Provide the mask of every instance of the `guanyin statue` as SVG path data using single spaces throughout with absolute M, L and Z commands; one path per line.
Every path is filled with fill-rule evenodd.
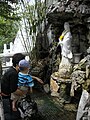
M 69 78 L 71 73 L 72 68 L 71 61 L 73 57 L 72 52 L 71 46 L 72 36 L 70 31 L 70 27 L 68 22 L 65 22 L 64 25 L 64 30 L 59 38 L 59 43 L 61 47 L 61 54 L 62 56 L 61 61 L 59 67 L 59 76 L 62 78 Z

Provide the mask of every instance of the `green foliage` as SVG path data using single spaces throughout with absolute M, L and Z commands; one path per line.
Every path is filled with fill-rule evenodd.
M 1 16 L 7 19 L 16 20 L 19 18 L 17 16 L 16 18 L 14 11 L 16 10 L 13 6 L 12 8 L 12 4 L 10 2 L 11 0 L 6 0 L 8 1 L 4 0 L 3 0 L 1 1 L 0 2 L 0 16 Z M 14 1 L 14 0 L 11 1 L 15 2 Z
M 34 46 L 35 44 L 35 42 L 37 33 L 42 31 L 42 27 L 41 25 L 45 18 L 45 6 L 44 2 L 41 2 L 41 0 L 35 0 L 35 4 L 31 5 L 25 0 L 1 0 L 0 3 L 0 52 L 2 51 L 3 45 L 4 43 L 8 43 L 12 41 L 13 41 L 16 36 L 18 30 L 18 26 L 20 29 L 21 25 L 19 21 L 22 19 L 24 19 L 24 22 L 27 35 L 28 45 L 30 46 L 29 40 L 29 36 L 32 36 L 33 44 Z M 21 4 L 23 4 L 23 7 L 21 11 L 18 10 L 20 6 L 21 9 Z M 19 6 L 19 7 L 14 7 L 16 6 L 17 1 Z M 13 8 L 12 6 L 13 2 L 15 4 Z M 25 40 L 24 43 L 25 45 Z M 30 48 L 29 51 L 30 53 Z M 25 46 L 27 46 L 26 44 Z M 18 12 L 19 11 L 19 14 Z
M 19 18 L 15 15 L 14 11 L 15 13 L 15 9 L 12 7 L 10 2 L 7 2 L 11 0 L 5 1 L 7 0 L 2 0 L 4 1 L 0 1 L 0 52 L 2 52 L 3 46 L 4 43 L 8 43 L 12 41 L 13 41 L 13 40 L 15 37 L 18 29 L 16 24 L 16 20 Z
M 17 26 L 16 26 L 14 21 L 6 19 L 2 17 L 0 17 L 0 42 L 3 41 L 4 43 L 8 43 L 8 42 L 12 41 L 16 34 L 17 30 Z M 4 39 L 1 39 L 2 38 Z

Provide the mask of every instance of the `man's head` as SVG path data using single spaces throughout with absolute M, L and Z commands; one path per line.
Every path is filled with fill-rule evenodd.
M 18 64 L 20 60 L 25 59 L 25 55 L 24 55 L 21 53 L 17 53 L 13 55 L 12 60 L 13 65 L 15 68 Z

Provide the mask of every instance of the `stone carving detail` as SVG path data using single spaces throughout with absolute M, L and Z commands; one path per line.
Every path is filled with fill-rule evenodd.
M 76 0 L 68 1 L 70 0 L 66 1 L 61 1 L 54 4 L 50 5 L 47 11 L 47 13 L 57 12 L 61 12 L 74 13 L 88 14 L 90 13 L 90 9 L 86 3 L 88 2 L 85 3 L 84 0 L 83 1 L 80 5 L 79 1 L 74 1 Z

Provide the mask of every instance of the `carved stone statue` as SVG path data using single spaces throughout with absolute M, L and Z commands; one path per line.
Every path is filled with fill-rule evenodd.
M 70 78 L 72 71 L 72 67 L 71 60 L 73 56 L 72 57 L 71 44 L 72 36 L 70 30 L 69 24 L 70 23 L 66 22 L 64 24 L 64 30 L 59 38 L 59 43 L 61 46 L 61 52 L 62 56 L 61 61 L 60 63 L 58 72 L 56 72 L 51 75 L 50 84 L 51 96 L 55 96 L 58 97 L 63 101 L 65 101 L 63 100 L 69 97 L 69 93 L 66 92 L 69 91 L 69 89 L 67 90 L 68 89 L 66 88 L 71 88 L 66 86 L 70 86 L 71 82 Z M 64 98 L 65 96 L 66 98 Z
M 68 22 L 65 22 L 64 25 L 64 30 L 59 38 L 59 43 L 61 46 L 61 51 L 62 57 L 59 67 L 59 71 L 60 77 L 65 78 L 69 78 L 70 76 L 72 65 L 71 64 L 71 60 L 73 56 L 72 55 L 71 44 L 72 36 L 70 31 L 70 27 Z

